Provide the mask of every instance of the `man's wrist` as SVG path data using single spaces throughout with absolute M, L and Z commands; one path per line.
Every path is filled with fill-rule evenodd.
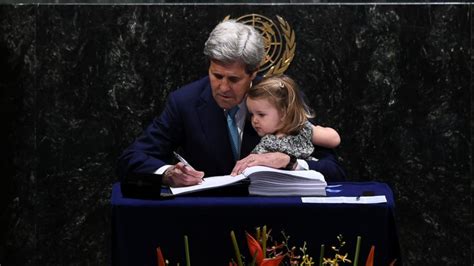
M 292 170 L 294 169 L 297 162 L 297 158 L 296 157 L 292 155 L 288 155 L 290 158 L 289 162 L 284 169 L 288 170 Z
M 165 185 L 169 185 L 170 178 L 171 174 L 169 173 L 167 175 L 167 172 L 172 172 L 168 170 L 172 169 L 173 165 L 163 165 L 163 166 L 156 170 L 154 173 L 158 175 L 161 175 L 162 179 L 162 184 Z
M 172 167 L 174 165 L 163 165 L 163 166 L 157 169 L 154 173 L 159 175 L 163 175 L 165 171 Z
M 164 171 L 164 172 L 162 176 L 162 184 L 166 185 L 170 185 L 171 184 L 170 180 L 171 182 L 172 174 L 172 168 L 174 167 L 170 167 L 168 168 Z

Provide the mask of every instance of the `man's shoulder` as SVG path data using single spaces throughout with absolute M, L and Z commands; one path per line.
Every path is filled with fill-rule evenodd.
M 181 94 L 185 95 L 196 94 L 200 94 L 203 90 L 207 89 L 210 85 L 209 77 L 207 76 L 206 76 L 185 85 L 173 92 L 176 94 L 181 95 Z
M 188 106 L 195 102 L 200 100 L 203 94 L 205 94 L 207 89 L 210 90 L 210 84 L 208 75 L 207 76 L 193 82 L 187 84 L 171 92 L 169 96 L 169 100 L 178 104 L 184 104 Z

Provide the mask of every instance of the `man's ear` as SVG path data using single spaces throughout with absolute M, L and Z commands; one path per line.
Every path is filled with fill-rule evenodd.
M 258 69 L 256 69 L 251 75 L 251 80 L 254 80 L 258 72 Z

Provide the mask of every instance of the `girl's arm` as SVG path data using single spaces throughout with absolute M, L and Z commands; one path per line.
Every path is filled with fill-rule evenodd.
M 335 129 L 328 127 L 324 127 L 317 125 L 312 125 L 312 143 L 319 146 L 327 148 L 335 148 L 340 144 L 341 140 L 339 135 Z

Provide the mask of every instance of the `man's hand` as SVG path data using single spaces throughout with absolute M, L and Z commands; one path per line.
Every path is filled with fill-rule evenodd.
M 284 153 L 276 152 L 271 153 L 255 154 L 251 154 L 244 158 L 238 161 L 237 162 L 232 171 L 231 175 L 236 175 L 240 174 L 248 167 L 259 165 L 262 166 L 266 166 L 274 168 L 283 168 L 287 166 L 290 161 L 290 156 Z
M 205 173 L 201 171 L 197 171 L 190 166 L 186 166 L 180 162 L 173 166 L 172 166 L 165 171 L 163 177 L 163 184 L 168 185 L 172 187 L 179 187 L 195 185 L 201 183 Z

